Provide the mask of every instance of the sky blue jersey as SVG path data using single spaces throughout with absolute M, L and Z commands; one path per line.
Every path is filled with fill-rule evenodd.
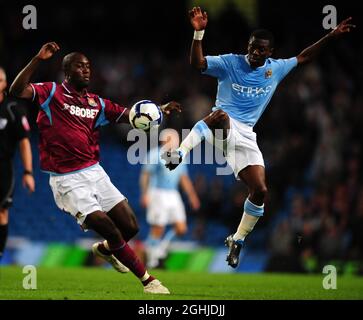
M 297 58 L 295 57 L 288 59 L 276 59 L 268 58 L 263 66 L 252 69 L 247 59 L 247 55 L 226 54 L 217 56 L 206 56 L 207 68 L 203 73 L 218 78 L 218 86 L 215 106 L 212 110 L 222 109 L 231 117 L 238 121 L 253 127 L 257 122 L 271 99 L 278 85 L 282 80 L 293 68 L 297 66 Z
M 187 164 L 182 163 L 175 169 L 171 171 L 165 167 L 164 163 L 161 161 L 159 151 L 160 153 L 160 148 L 153 148 L 148 154 L 148 159 L 147 163 L 142 166 L 142 171 L 150 173 L 149 188 L 155 188 L 173 190 L 178 190 L 178 188 L 181 176 L 188 175 Z

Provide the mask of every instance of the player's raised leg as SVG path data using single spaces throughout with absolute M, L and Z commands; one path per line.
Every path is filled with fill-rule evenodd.
M 264 203 L 267 193 L 267 189 L 265 179 L 265 170 L 263 166 L 253 165 L 245 168 L 238 174 L 239 178 L 247 184 L 249 191 L 249 195 L 244 204 L 244 211 L 239 225 L 235 234 L 227 237 L 225 243 L 229 248 L 229 252 L 227 256 L 227 261 L 230 266 L 234 268 L 238 267 L 240 252 L 244 245 L 244 241 L 247 235 L 252 231 L 260 217 L 263 216 L 264 210 Z
M 169 290 L 165 287 L 156 279 L 153 276 L 149 275 L 145 267 L 123 238 L 120 231 L 109 216 L 105 212 L 97 211 L 90 214 L 88 214 L 85 220 L 85 225 L 99 234 L 106 239 L 108 247 L 112 255 L 113 255 L 121 262 L 129 268 L 140 280 L 144 286 L 144 293 L 170 294 Z
M 191 131 L 182 142 L 180 145 L 180 147 L 173 151 L 168 151 L 162 154 L 161 158 L 166 161 L 166 167 L 172 170 L 176 168 L 183 160 L 191 150 L 200 144 L 203 140 L 207 140 L 209 143 L 214 144 L 215 142 L 215 130 L 219 129 L 223 129 L 223 139 L 227 137 L 228 131 L 230 127 L 229 118 L 225 112 L 221 110 L 216 110 L 210 114 L 202 120 L 198 121 L 193 127 Z
M 212 133 L 208 126 L 204 120 L 199 120 L 194 126 L 191 131 L 187 136 L 182 142 L 179 148 L 175 150 L 167 151 L 162 154 L 161 158 L 166 161 L 166 167 L 171 170 L 175 169 L 183 160 L 191 150 L 200 144 L 204 140 L 208 140 L 212 139 Z

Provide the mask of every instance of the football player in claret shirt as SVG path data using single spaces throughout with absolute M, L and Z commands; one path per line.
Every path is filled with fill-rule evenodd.
M 227 257 L 227 264 L 234 268 L 238 266 L 240 252 L 244 245 L 245 237 L 252 231 L 258 220 L 264 213 L 264 204 L 267 193 L 263 156 L 257 144 L 256 134 L 253 128 L 266 108 L 278 85 L 293 68 L 311 61 L 326 44 L 340 36 L 349 32 L 356 26 L 351 23 L 351 18 L 346 19 L 325 36 L 296 56 L 288 59 L 271 59 L 274 47 L 274 37 L 268 30 L 262 29 L 255 30 L 251 35 L 248 43 L 247 54 L 227 54 L 216 56 L 204 56 L 202 46 L 202 39 L 208 22 L 207 13 L 201 11 L 200 7 L 194 7 L 189 13 L 191 23 L 195 31 L 190 53 L 190 62 L 193 67 L 199 70 L 204 74 L 217 78 L 218 86 L 215 105 L 209 115 L 196 123 L 190 133 L 176 150 L 164 153 L 161 157 L 166 161 L 166 165 L 171 171 L 179 165 L 189 152 L 203 140 L 213 143 L 222 151 L 228 163 L 233 170 L 236 178 L 245 182 L 249 190 L 249 195 L 245 202 L 241 221 L 235 233 L 226 238 L 225 243 L 229 250 Z
M 124 195 L 117 190 L 99 163 L 99 127 L 111 123 L 128 123 L 129 109 L 87 91 L 91 75 L 90 62 L 84 54 L 76 52 L 66 55 L 63 60 L 63 69 L 66 78 L 60 85 L 54 82 L 36 83 L 30 83 L 31 77 L 41 63 L 50 58 L 60 49 L 57 43 L 51 42 L 44 45 L 39 52 L 17 76 L 10 89 L 11 94 L 18 97 L 32 100 L 40 107 L 37 122 L 40 134 L 40 141 L 39 145 L 41 169 L 50 174 L 50 184 L 57 206 L 72 215 L 84 229 L 92 229 L 102 236 L 105 241 L 94 244 L 92 248 L 94 253 L 111 263 L 118 272 L 126 272 L 130 270 L 138 277 L 144 286 L 144 293 L 168 294 L 169 290 L 156 279 L 148 273 L 145 267 L 127 243 L 139 231 L 136 218 Z M 163 112 L 168 113 L 172 110 L 180 111 L 180 105 L 174 101 L 161 106 Z

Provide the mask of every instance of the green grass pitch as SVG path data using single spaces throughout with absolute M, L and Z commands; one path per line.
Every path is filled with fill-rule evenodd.
M 37 268 L 37 290 L 25 290 L 22 285 L 25 275 L 20 267 L 0 267 L 0 299 L 53 299 L 60 300 L 67 299 L 71 300 L 76 299 L 86 300 L 90 299 L 150 300 L 170 299 L 183 300 L 201 300 L 206 299 L 210 300 L 281 299 L 358 299 L 363 300 L 363 277 L 343 276 L 337 276 L 337 290 L 324 290 L 322 284 L 324 275 L 302 275 L 280 274 L 216 274 L 176 272 L 155 270 L 151 273 L 158 277 L 172 292 L 171 296 L 155 295 L 147 295 L 143 293 L 142 287 L 136 278 L 131 274 L 119 274 L 111 269 L 95 268 Z

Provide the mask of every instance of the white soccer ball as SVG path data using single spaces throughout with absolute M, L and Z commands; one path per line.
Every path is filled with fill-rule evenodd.
M 156 104 L 149 100 L 143 100 L 134 104 L 130 110 L 129 115 L 129 119 L 130 123 L 133 128 L 138 129 L 145 131 L 149 131 L 152 128 L 157 128 L 161 124 L 163 117 L 161 109 Z

